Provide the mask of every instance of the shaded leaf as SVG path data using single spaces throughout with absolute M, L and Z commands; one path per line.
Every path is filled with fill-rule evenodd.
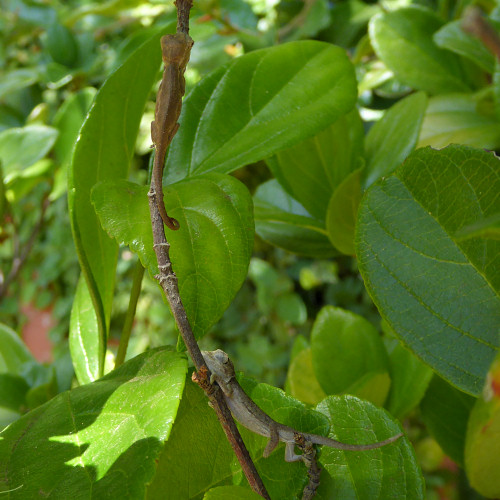
M 454 236 L 459 240 L 464 240 L 477 237 L 499 240 L 500 238 L 500 213 L 497 213 L 468 226 L 462 227 Z
M 474 398 L 452 387 L 438 376 L 433 376 L 428 389 L 420 405 L 421 414 L 426 427 L 442 448 L 454 461 L 462 466 L 464 462 L 464 451 L 466 430 L 470 412 L 475 402 Z
M 454 52 L 469 59 L 480 66 L 481 68 L 490 73 L 493 73 L 495 64 L 495 57 L 478 38 L 469 34 L 462 29 L 463 20 L 457 20 L 448 23 L 436 32 L 433 37 L 436 44 L 440 47 Z
M 324 227 L 324 223 L 314 218 L 295 200 L 283 190 L 275 179 L 260 185 L 254 196 L 255 214 L 255 225 L 257 234 L 263 239 L 274 245 L 285 249 L 291 252 L 312 257 L 320 258 L 329 257 L 337 253 L 328 239 Z
M 388 358 L 381 337 L 373 325 L 363 318 L 349 311 L 331 306 L 324 306 L 318 315 L 311 331 L 311 346 L 314 371 L 323 390 L 328 394 L 337 394 L 345 391 L 362 377 L 371 372 L 383 373 L 388 371 Z
M 389 108 L 381 119 L 373 125 L 366 137 L 366 166 L 363 172 L 363 187 L 366 188 L 381 177 L 388 175 L 414 150 L 419 135 L 427 104 L 427 96 L 422 92 L 418 92 L 403 99 Z
M 210 490 L 203 496 L 204 500 L 258 500 L 262 498 L 261 496 L 248 489 L 241 486 L 222 486 Z
M 9 373 L 15 375 L 19 375 L 23 363 L 35 360 L 28 349 L 17 333 L 5 324 L 0 323 L 0 373 Z
M 427 389 L 433 374 L 432 370 L 402 345 L 394 340 L 392 348 L 389 348 L 389 357 L 391 381 L 392 381 L 387 408 L 391 414 L 401 420 L 413 409 L 419 404 Z
M 371 187 L 362 200 L 358 214 L 356 245 L 360 270 L 368 290 L 383 317 L 402 341 L 418 356 L 452 384 L 471 394 L 478 394 L 483 384 L 486 373 L 498 348 L 498 325 L 500 321 L 500 273 L 495 271 L 500 264 L 500 242 L 479 238 L 457 241 L 454 235 L 462 228 L 499 211 L 500 199 L 500 161 L 494 155 L 462 146 L 451 146 L 439 152 L 426 147 L 413 153 L 394 174 Z
M 321 387 L 314 372 L 311 349 L 307 346 L 295 355 L 291 361 L 288 369 L 286 385 L 286 390 L 295 398 L 307 404 L 314 405 L 323 400 L 327 395 Z
M 321 221 L 325 220 L 326 212 L 331 195 L 340 184 L 358 165 L 363 149 L 364 132 L 363 125 L 358 112 L 354 110 L 338 119 L 337 121 L 315 136 L 277 154 L 273 160 L 267 162 L 269 167 L 283 188 L 305 208 L 312 216 Z
M 53 146 L 58 136 L 58 131 L 51 127 L 39 125 L 30 125 L 20 128 L 10 128 L 0 133 L 0 161 L 2 165 L 3 173 L 8 183 L 14 177 L 18 175 L 25 169 L 44 157 Z
M 326 222 L 326 226 L 329 238 L 333 245 L 341 252 L 348 255 L 354 255 L 355 251 L 354 244 L 355 226 L 357 218 L 357 213 L 362 194 L 361 189 L 361 170 L 358 169 L 347 176 L 344 180 L 334 192 L 330 200 L 327 211 Z
M 172 432 L 159 457 L 155 476 L 147 488 L 146 500 L 174 500 L 192 497 L 192 492 L 200 494 L 219 484 L 232 484 L 233 471 L 231 466 L 235 459 L 233 452 L 217 419 L 213 410 L 209 407 L 205 393 L 195 384 L 190 379 L 186 381 L 175 424 L 172 428 Z M 186 463 L 190 468 L 195 474 L 186 474 Z

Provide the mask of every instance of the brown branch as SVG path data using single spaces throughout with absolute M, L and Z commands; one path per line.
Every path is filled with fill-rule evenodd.
M 294 434 L 295 443 L 302 451 L 301 459 L 306 466 L 309 478 L 308 485 L 304 488 L 302 500 L 311 500 L 315 495 L 320 483 L 320 476 L 321 470 L 317 464 L 316 451 L 313 444 L 309 441 L 307 441 L 302 433 L 296 432 Z
M 500 36 L 494 28 L 482 14 L 482 11 L 477 7 L 468 7 L 465 11 L 461 26 L 464 31 L 478 38 L 487 49 L 500 61 Z
M 164 225 L 159 211 L 155 193 L 160 192 L 162 185 L 156 185 L 153 175 L 148 195 L 153 234 L 153 245 L 157 260 L 159 273 L 156 277 L 166 296 L 179 331 L 198 373 L 193 378 L 206 392 L 224 431 L 239 461 L 243 471 L 252 489 L 266 499 L 270 498 L 246 448 L 221 391 L 209 382 L 211 374 L 206 366 L 202 355 L 193 333 L 179 293 L 177 276 L 173 270 L 169 255 L 170 246 L 166 239 Z M 189 14 L 192 4 L 192 0 L 176 0 L 175 4 L 178 12 L 177 33 L 189 34 Z
M 174 3 L 177 9 L 177 33 L 183 33 L 189 36 L 189 16 L 190 10 L 192 6 L 192 0 L 175 0 Z

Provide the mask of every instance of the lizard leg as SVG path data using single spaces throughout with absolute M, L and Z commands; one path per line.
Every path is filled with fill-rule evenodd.
M 275 423 L 270 425 L 270 438 L 265 449 L 263 453 L 263 457 L 266 458 L 269 456 L 279 443 L 279 434 L 278 429 Z
M 288 462 L 294 462 L 298 461 L 303 460 L 303 456 L 295 453 L 295 443 L 293 442 L 286 442 L 285 455 L 285 461 Z

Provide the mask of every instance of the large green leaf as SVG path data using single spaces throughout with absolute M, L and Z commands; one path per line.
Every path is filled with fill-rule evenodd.
M 241 486 L 221 486 L 210 490 L 203 496 L 204 500 L 260 500 L 262 497 L 256 493 L 248 489 Z
M 467 424 L 475 399 L 451 386 L 438 376 L 433 376 L 428 389 L 420 405 L 421 414 L 426 427 L 445 452 L 457 463 L 463 465 L 464 461 L 464 449 Z
M 500 123 L 494 114 L 491 105 L 480 106 L 478 100 L 473 96 L 466 94 L 449 94 L 430 98 L 419 137 L 418 148 L 429 145 L 436 148 L 442 148 L 453 143 L 462 144 L 487 149 L 494 149 L 500 146 Z
M 357 452 L 337 450 L 323 446 L 321 451 L 320 462 L 323 469 L 320 486 L 318 490 L 317 499 L 354 499 L 373 500 L 394 498 L 412 500 L 424 499 L 425 484 L 412 447 L 404 437 L 394 443 L 375 450 Z M 369 403 L 350 396 L 336 397 L 330 396 L 315 408 L 329 418 L 331 426 L 329 436 L 339 441 L 360 444 L 372 443 L 386 439 L 400 432 L 399 426 L 388 413 Z
M 141 46 L 106 81 L 99 91 L 80 133 L 74 152 L 68 183 L 68 194 L 70 217 L 77 253 L 96 313 L 99 330 L 100 352 L 104 354 L 113 294 L 118 247 L 115 241 L 109 237 L 101 227 L 90 200 L 90 191 L 97 182 L 110 179 L 114 180 L 126 177 L 133 153 L 138 129 L 145 104 L 158 71 L 160 56 L 159 33 Z M 104 360 L 101 356 L 98 372 L 102 374 Z
M 179 130 L 170 147 L 166 167 L 166 178 L 171 183 L 188 176 L 198 175 L 211 171 L 227 173 L 243 165 L 263 159 L 320 131 L 353 108 L 357 92 L 353 66 L 342 49 L 323 42 L 313 41 L 298 41 L 252 52 L 234 60 L 202 80 L 184 101 Z
M 359 266 L 367 288 L 380 312 L 400 339 L 419 357 L 452 384 L 476 396 L 483 386 L 486 373 L 498 349 L 498 325 L 500 321 L 500 300 L 498 296 L 500 285 L 500 241 L 475 237 L 460 241 L 454 236 L 460 229 L 498 212 L 500 208 L 500 160 L 490 153 L 460 146 L 451 146 L 439 152 L 426 147 L 413 153 L 394 174 L 372 186 L 362 200 L 358 214 L 356 244 Z
M 0 161 L 2 165 L 3 173 L 6 177 L 7 182 L 13 177 L 19 175 L 22 170 L 32 165 L 37 161 L 44 157 L 53 146 L 58 136 L 58 132 L 55 128 L 39 125 L 30 125 L 22 128 L 10 128 L 0 133 Z
M 418 92 L 407 97 L 391 107 L 384 115 L 370 130 L 366 139 L 366 156 L 367 160 L 366 167 L 363 172 L 363 184 L 365 188 L 369 186 L 379 178 L 390 174 L 414 149 L 418 139 L 424 115 L 427 105 L 427 98 L 424 92 Z
M 317 258 L 325 258 L 337 254 L 328 239 L 323 222 L 314 218 L 273 179 L 260 185 L 254 196 L 256 233 L 263 239 L 274 245 L 285 249 L 291 252 Z
M 386 344 L 392 344 L 389 348 L 389 357 L 391 381 L 391 386 L 388 400 L 387 407 L 391 414 L 401 420 L 413 409 L 418 405 L 426 392 L 433 374 L 432 370 L 415 356 L 407 349 L 394 339 Z
M 326 397 L 327 395 L 321 387 L 314 372 L 311 348 L 307 346 L 299 352 L 291 359 L 287 374 L 286 387 L 286 391 L 295 398 L 307 404 L 313 405 L 318 403 Z
M 333 124 L 315 136 L 277 154 L 274 160 L 267 162 L 274 175 L 289 194 L 302 204 L 308 212 L 318 220 L 325 220 L 328 203 L 333 192 L 348 175 L 357 167 L 362 154 L 364 134 L 363 126 L 358 111 L 354 110 L 340 118 Z
M 209 407 L 207 398 L 204 392 L 188 378 L 182 396 L 176 421 L 171 434 L 158 460 L 156 473 L 147 490 L 146 500 L 167 500 L 188 499 L 205 492 L 213 486 L 220 484 L 232 484 L 231 478 L 235 473 L 231 466 L 235 459 L 233 452 L 217 419 L 213 410 Z M 197 473 L 188 473 L 187 467 Z
M 102 375 L 100 372 L 100 361 L 103 357 L 104 344 L 100 341 L 97 318 L 90 294 L 84 277 L 81 274 L 78 282 L 71 312 L 69 338 L 69 346 L 70 350 L 76 377 L 80 384 L 86 384 L 95 381 Z
M 241 286 L 246 276 L 253 246 L 254 236 L 252 201 L 248 191 L 244 185 L 234 178 L 223 174 L 214 173 L 187 180 L 168 187 L 165 193 L 165 202 L 168 213 L 179 221 L 181 227 L 179 231 L 169 232 L 170 255 L 174 269 L 179 281 L 179 291 L 194 333 L 199 338 L 217 321 L 228 306 Z M 153 277 L 158 272 L 153 243 L 147 196 L 148 188 L 124 181 L 97 184 L 91 196 L 104 229 L 121 243 L 128 244 L 139 256 L 143 264 Z
M 347 176 L 334 192 L 329 202 L 326 219 L 326 226 L 331 243 L 341 252 L 348 255 L 354 255 L 355 251 L 354 246 L 355 226 L 357 218 L 358 207 L 362 196 L 361 183 L 361 169 L 358 169 Z
M 146 485 L 153 477 L 156 459 L 169 434 L 176 415 L 185 380 L 187 361 L 182 355 L 160 348 L 140 355 L 98 381 L 61 394 L 9 426 L 1 435 L 0 448 L 0 472 L 3 480 L 0 484 L 1 491 L 11 490 L 8 498 L 17 499 L 36 498 L 42 496 L 62 499 L 77 496 L 83 498 L 143 498 Z
M 500 478 L 498 474 L 500 467 L 500 456 L 498 452 L 500 448 L 500 355 L 498 355 L 490 369 L 482 395 L 475 404 L 471 412 L 468 424 L 465 451 L 465 466 L 470 483 L 475 489 L 488 498 L 500 498 Z
M 433 94 L 448 92 L 469 90 L 465 82 L 458 57 L 449 51 L 438 48 L 433 40 L 433 35 L 442 25 L 442 21 L 431 11 L 418 7 L 406 7 L 391 12 L 375 15 L 370 22 L 369 29 L 371 42 L 378 56 L 402 83 Z
M 371 375 L 357 388 L 361 389 L 374 375 L 388 372 L 388 358 L 380 335 L 372 324 L 363 318 L 349 311 L 331 306 L 325 306 L 318 314 L 311 333 L 311 347 L 314 371 L 321 386 L 327 394 L 337 394 L 349 390 L 353 393 L 351 386 L 367 375 Z M 388 387 L 385 383 L 385 397 L 387 394 Z
M 16 332 L 6 325 L 0 323 L 0 373 L 8 373 L 18 375 L 23 363 L 35 360 L 24 343 Z
M 478 38 L 466 32 L 462 27 L 463 20 L 456 20 L 446 24 L 434 34 L 434 40 L 437 45 L 442 48 L 448 49 L 471 60 L 489 73 L 493 73 L 495 65 L 495 57 Z

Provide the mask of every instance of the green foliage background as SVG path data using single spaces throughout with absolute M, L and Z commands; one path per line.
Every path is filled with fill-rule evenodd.
M 167 209 L 181 222 L 182 231 L 167 235 L 183 301 L 202 348 L 224 348 L 242 372 L 270 385 L 240 380 L 253 399 L 278 421 L 349 443 L 382 440 L 404 428 L 407 437 L 389 448 L 353 455 L 328 449 L 321 450 L 322 480 L 318 498 L 494 498 L 499 496 L 500 405 L 498 356 L 500 313 L 499 161 L 490 151 L 500 148 L 500 93 L 497 60 L 480 42 L 460 28 L 470 2 L 283 0 L 277 3 L 202 0 L 192 9 L 191 36 L 196 41 L 186 76 L 188 89 L 177 135 L 169 151 L 165 171 Z M 0 13 L 0 230 L 2 271 L 0 313 L 0 491 L 18 499 L 48 494 L 59 499 L 78 489 L 94 497 L 166 498 L 246 498 L 251 495 L 203 395 L 189 381 L 188 362 L 177 346 L 175 325 L 153 277 L 157 273 L 146 197 L 154 91 L 160 76 L 159 37 L 176 29 L 172 4 L 131 0 L 48 2 L 6 0 Z M 268 459 L 261 458 L 265 440 L 248 432 L 243 435 L 273 498 L 298 498 L 307 480 L 302 464 L 285 464 L 281 447 Z M 39 364 L 20 339 L 28 309 L 48 309 L 56 324 L 49 332 L 53 347 L 52 363 Z M 113 371 L 118 344 L 133 319 L 126 364 Z M 481 4 L 494 28 L 500 20 L 497 3 Z M 127 304 L 134 292 L 141 292 L 134 315 Z M 184 475 L 188 463 L 198 471 L 195 478 Z M 99 441 L 112 433 L 111 447 Z

